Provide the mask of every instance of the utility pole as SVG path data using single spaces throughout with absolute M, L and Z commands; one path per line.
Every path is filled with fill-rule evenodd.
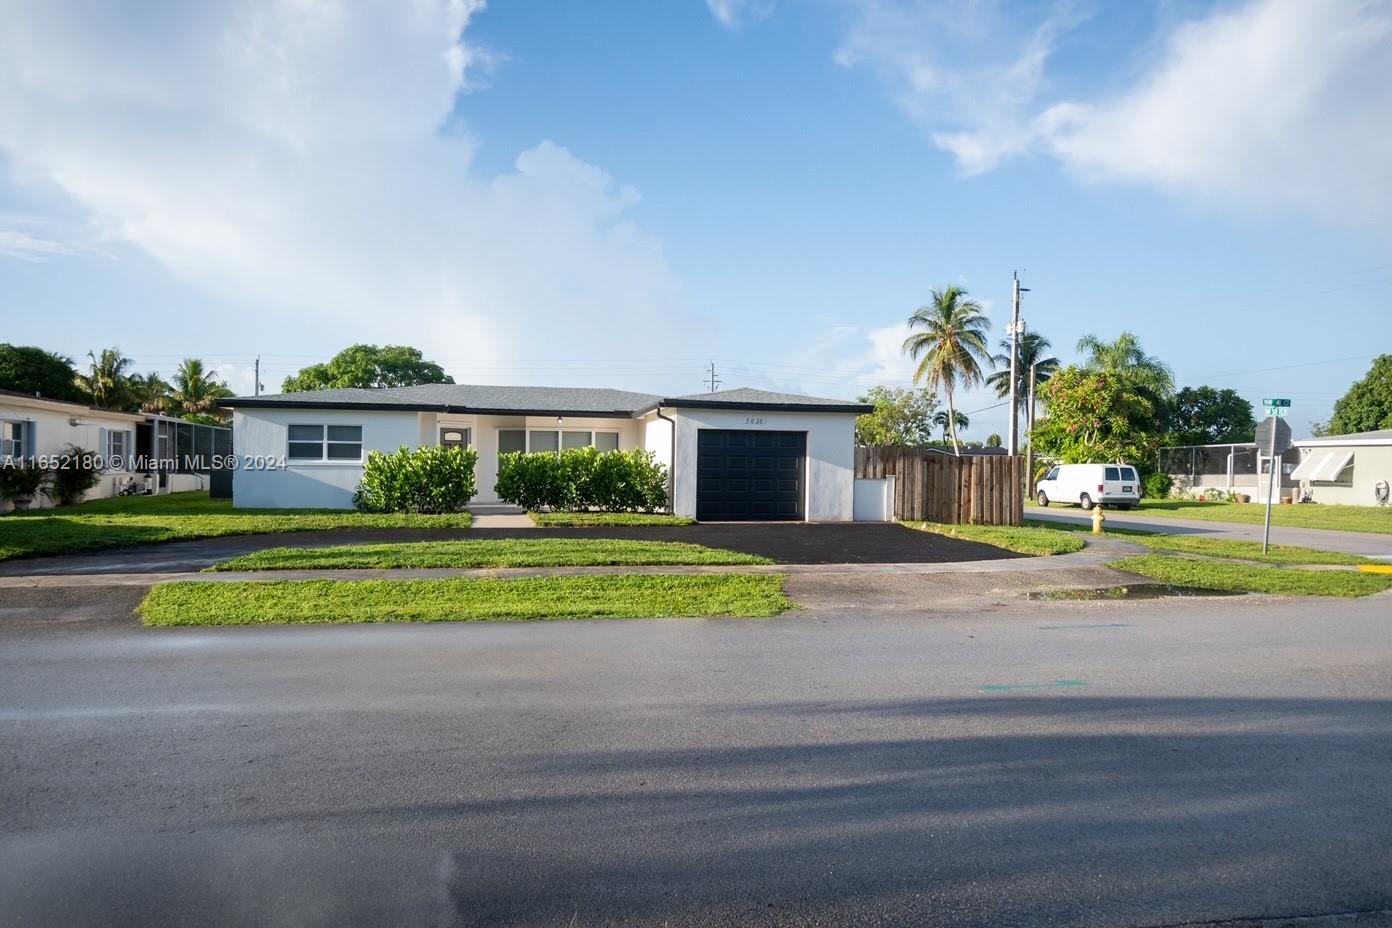
M 714 393 L 723 381 L 717 379 L 715 365 L 713 360 L 709 363 L 708 378 L 708 392 Z
M 255 360 L 254 371 L 254 395 L 259 396 L 261 387 L 259 374 L 260 360 L 258 355 Z
M 1034 472 L 1034 460 L 1032 444 L 1032 434 L 1034 426 L 1035 407 L 1036 369 L 1042 359 L 1037 359 L 1030 365 L 1028 379 L 1028 394 L 1026 418 L 1026 467 L 1025 471 L 1026 491 L 1026 498 L 1033 498 L 1035 487 L 1033 476 Z
M 1017 271 L 1013 275 L 1012 300 L 1012 320 L 1009 330 L 1011 337 L 1009 408 L 1010 415 L 1008 453 L 1013 456 L 1018 452 L 1018 408 L 1017 404 L 1018 390 L 1018 345 L 1022 327 L 1020 315 L 1021 294 L 1029 289 L 1021 287 Z

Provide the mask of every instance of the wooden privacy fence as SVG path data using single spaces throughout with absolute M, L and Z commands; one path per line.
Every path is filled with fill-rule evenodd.
M 1020 525 L 1023 521 L 1023 490 L 1025 465 L 1023 456 L 993 455 L 954 455 L 920 449 L 894 446 L 856 447 L 855 477 L 877 479 L 890 475 L 895 476 L 894 515 L 896 519 L 999 525 Z

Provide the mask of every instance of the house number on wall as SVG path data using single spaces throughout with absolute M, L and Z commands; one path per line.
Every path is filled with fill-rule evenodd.
M 765 423 L 765 417 L 746 417 L 745 424 L 757 425 L 761 425 Z

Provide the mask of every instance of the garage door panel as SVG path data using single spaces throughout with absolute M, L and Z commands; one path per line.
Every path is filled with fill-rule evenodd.
M 782 432 L 702 429 L 698 431 L 697 518 L 706 520 L 801 520 L 804 516 L 804 477 L 806 434 L 801 432 Z

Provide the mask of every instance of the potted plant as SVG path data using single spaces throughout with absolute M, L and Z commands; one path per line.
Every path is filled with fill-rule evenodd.
M 13 505 L 15 511 L 22 511 L 28 509 L 35 495 L 43 486 L 49 473 L 35 462 L 26 460 L 7 461 L 0 469 L 0 497 L 9 500 Z
M 59 505 L 69 505 L 82 501 L 86 491 L 97 485 L 101 478 L 101 469 L 99 456 L 74 445 L 65 450 L 53 471 L 51 483 L 42 491 Z
M 1236 502 L 1244 504 L 1252 502 L 1250 494 L 1244 493 L 1238 493 L 1236 496 Z

